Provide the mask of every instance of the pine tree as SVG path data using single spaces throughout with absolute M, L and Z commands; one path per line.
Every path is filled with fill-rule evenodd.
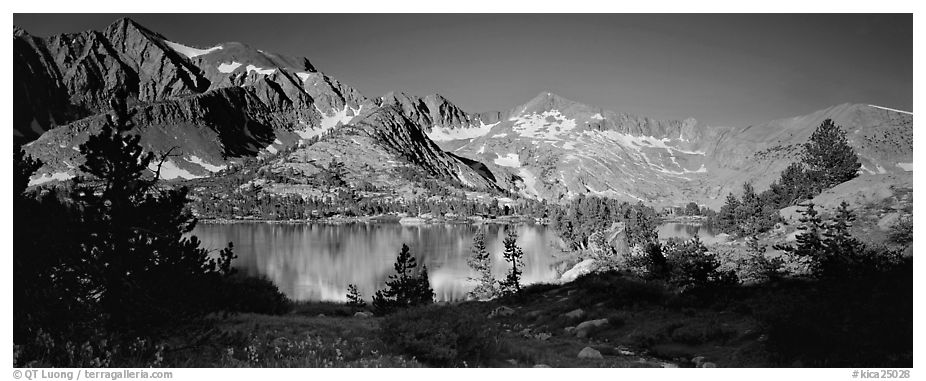
M 55 192 L 32 192 L 27 190 L 29 179 L 43 163 L 27 156 L 19 147 L 15 145 L 13 167 L 12 237 L 13 289 L 13 336 L 16 343 L 28 342 L 39 331 L 60 333 L 70 325 L 83 323 L 90 318 L 88 308 L 93 299 L 81 280 L 73 271 L 74 265 L 81 262 L 75 254 L 79 246 L 73 208 L 58 198 Z
M 404 243 L 394 265 L 395 274 L 390 275 L 386 283 L 387 288 L 376 292 L 373 298 L 372 305 L 378 314 L 388 314 L 398 309 L 433 303 L 434 293 L 430 285 L 426 267 L 418 274 L 414 274 L 417 263 L 415 257 L 411 255 L 409 247 Z
M 504 248 L 503 258 L 510 264 L 509 270 L 504 280 L 499 282 L 500 292 L 504 295 L 511 295 L 519 292 L 521 288 L 520 281 L 522 273 L 523 259 L 523 251 L 517 244 L 517 234 L 513 227 L 508 227 L 505 238 L 503 242 Z
M 826 119 L 814 132 L 809 141 L 803 145 L 804 151 L 801 159 L 808 168 L 809 175 L 816 181 L 819 187 L 818 192 L 854 178 L 858 175 L 858 171 L 861 165 L 856 154 L 846 139 L 846 133 L 830 119 Z
M 82 265 L 76 269 L 99 297 L 101 311 L 111 328 L 141 329 L 151 325 L 159 325 L 198 316 L 220 308 L 216 294 L 220 288 L 220 282 L 233 256 L 229 250 L 218 258 L 210 258 L 207 250 L 200 247 L 197 237 L 184 237 L 195 227 L 195 220 L 187 207 L 187 188 L 163 188 L 158 186 L 158 176 L 165 156 L 155 165 L 153 152 L 145 153 L 140 143 L 140 136 L 129 133 L 133 127 L 124 96 L 116 96 L 110 103 L 114 110 L 99 132 L 79 147 L 86 160 L 80 167 L 84 175 L 76 178 L 73 197 L 82 213 L 78 225 L 87 235 L 81 247 Z M 149 174 L 149 168 L 154 168 L 154 177 Z
M 781 174 L 780 179 L 770 185 L 770 196 L 769 202 L 779 209 L 794 205 L 796 202 L 800 202 L 811 198 L 817 194 L 814 190 L 815 186 L 811 184 L 810 179 L 802 163 L 796 162 L 790 164 Z
M 366 306 L 366 303 L 358 289 L 356 285 L 352 284 L 348 285 L 347 301 L 347 305 L 352 306 L 358 307 L 362 308 Z
M 492 272 L 492 256 L 487 250 L 485 244 L 485 236 L 484 232 L 480 231 L 474 237 L 471 256 L 467 260 L 468 265 L 478 276 L 474 278 L 470 278 L 471 281 L 475 281 L 478 285 L 467 295 L 478 300 L 487 300 L 496 296 L 498 291 L 496 287 L 496 280 Z
M 729 193 L 725 201 L 725 203 L 721 208 L 717 216 L 720 230 L 726 232 L 731 232 L 735 230 L 737 226 L 737 211 L 740 207 L 740 201 L 733 193 Z
M 796 237 L 796 246 L 788 245 L 775 245 L 774 248 L 781 250 L 794 257 L 799 258 L 805 258 L 809 260 L 810 270 L 812 275 L 817 276 L 821 276 L 827 253 L 823 241 L 824 225 L 812 202 L 807 202 L 801 212 L 803 216 L 798 220 L 802 223 L 798 228 L 801 232 Z
M 852 236 L 849 231 L 855 218 L 847 202 L 843 201 L 837 209 L 834 216 L 825 225 L 825 230 L 823 234 L 824 245 L 826 249 L 822 271 L 830 275 L 836 275 L 840 272 L 851 271 L 857 261 L 863 253 L 863 244 L 857 239 Z

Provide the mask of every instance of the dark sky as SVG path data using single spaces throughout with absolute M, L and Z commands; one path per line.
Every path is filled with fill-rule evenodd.
M 525 102 L 541 91 L 550 91 L 571 99 L 610 110 L 666 119 L 693 117 L 708 124 L 739 126 L 799 115 L 844 102 L 865 103 L 912 111 L 913 77 L 913 15 L 863 14 L 827 15 L 685 15 L 567 14 L 490 15 L 472 14 L 225 14 L 151 14 L 135 15 L 107 14 L 39 15 L 15 14 L 14 23 L 37 36 L 104 28 L 119 17 L 127 16 L 174 41 L 204 48 L 219 42 L 238 41 L 263 50 L 307 57 L 321 70 L 373 97 L 395 90 L 421 95 L 439 93 L 471 112 L 508 109 Z

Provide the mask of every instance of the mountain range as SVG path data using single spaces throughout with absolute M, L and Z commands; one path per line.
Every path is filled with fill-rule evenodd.
M 681 205 L 691 201 L 717 208 L 728 192 L 737 193 L 746 181 L 763 190 L 787 165 L 799 158 L 800 147 L 824 119 L 830 118 L 843 128 L 862 163 L 861 176 L 912 177 L 912 113 L 866 104 L 841 104 L 805 115 L 741 127 L 709 126 L 692 119 L 662 120 L 606 110 L 545 92 L 507 111 L 467 112 L 439 94 L 421 96 L 394 92 L 371 98 L 317 69 L 307 58 L 282 56 L 232 41 L 201 48 L 182 45 L 129 19 L 120 19 L 104 30 L 38 37 L 14 27 L 14 141 L 44 163 L 32 185 L 73 177 L 82 159 L 76 148 L 104 123 L 110 99 L 119 92 L 126 93 L 143 146 L 156 152 L 174 151 L 161 175 L 168 179 L 220 176 L 228 166 L 253 158 L 275 158 L 263 166 L 269 171 L 294 176 L 310 176 L 333 159 L 344 163 L 349 182 L 361 180 L 393 187 L 405 168 L 413 168 L 431 178 L 471 191 L 508 190 L 523 197 L 560 203 L 582 193 L 662 205 Z

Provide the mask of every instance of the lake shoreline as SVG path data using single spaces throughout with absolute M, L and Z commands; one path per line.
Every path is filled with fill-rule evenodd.
M 280 224 L 315 224 L 336 225 L 356 223 L 365 223 L 400 224 L 405 226 L 457 224 L 461 225 L 506 224 L 529 223 L 535 225 L 548 226 L 549 222 L 545 220 L 522 216 L 508 216 L 500 218 L 485 218 L 477 217 L 455 218 L 430 218 L 408 217 L 398 217 L 390 215 L 380 215 L 376 216 L 336 217 L 297 220 L 293 219 L 285 220 L 278 220 L 251 218 L 199 218 L 196 222 L 207 224 L 228 224 L 251 223 Z

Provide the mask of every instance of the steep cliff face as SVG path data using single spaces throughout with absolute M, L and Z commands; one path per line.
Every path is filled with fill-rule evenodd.
M 74 149 L 103 123 L 109 100 L 118 92 L 125 93 L 136 114 L 134 120 L 145 144 L 151 149 L 160 152 L 181 152 L 180 156 L 171 159 L 178 171 L 166 171 L 166 176 L 187 178 L 207 175 L 226 165 L 229 159 L 257 155 L 263 150 L 278 149 L 350 121 L 369 101 L 355 90 L 317 71 L 308 59 L 281 56 L 256 50 L 239 43 L 224 43 L 203 50 L 174 42 L 127 19 L 120 19 L 101 32 L 93 31 L 39 38 L 17 28 L 14 33 L 14 139 L 47 165 L 40 172 L 58 179 L 71 176 L 81 160 Z
M 398 105 L 386 105 L 363 113 L 349 124 L 332 130 L 321 137 L 301 145 L 285 157 L 268 165 L 270 171 L 278 173 L 291 173 L 295 177 L 313 175 L 332 160 L 342 163 L 347 172 L 347 180 L 352 183 L 368 182 L 380 188 L 396 190 L 427 179 L 440 180 L 452 187 L 479 190 L 496 189 L 494 183 L 472 168 L 464 160 L 447 153 L 427 138 L 420 126 L 406 116 Z M 414 175 L 409 179 L 408 168 L 424 176 Z
M 440 179 L 485 189 L 495 186 L 457 158 L 445 153 L 428 138 L 422 128 L 436 122 L 454 126 L 468 121 L 469 116 L 438 95 L 417 100 L 413 108 L 409 99 L 386 104 L 381 100 L 374 102 L 338 80 L 318 71 L 307 58 L 284 56 L 255 49 L 240 43 L 228 42 L 202 49 L 176 43 L 125 18 L 98 32 L 94 31 L 38 38 L 19 30 L 14 31 L 15 99 L 14 135 L 30 154 L 46 163 L 32 183 L 64 179 L 74 176 L 83 159 L 76 148 L 103 125 L 109 101 L 117 92 L 127 93 L 137 129 L 147 150 L 171 154 L 161 175 L 166 179 L 208 177 L 240 158 L 255 157 L 292 147 L 308 140 L 317 143 L 321 135 L 340 136 L 353 133 L 352 143 L 361 135 L 365 144 L 341 147 L 345 161 L 364 156 L 378 160 L 400 160 Z M 334 133 L 363 114 L 363 120 L 338 134 Z

